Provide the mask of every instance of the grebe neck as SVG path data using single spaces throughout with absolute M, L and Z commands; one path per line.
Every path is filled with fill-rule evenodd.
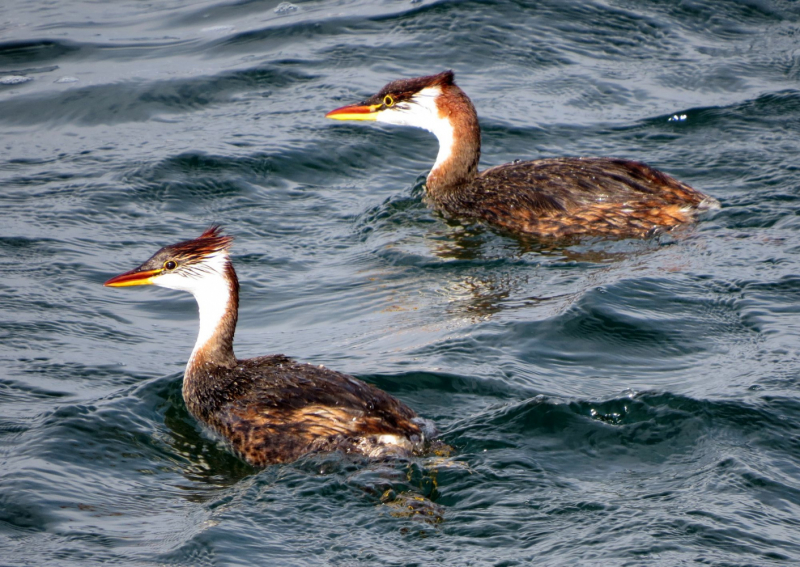
M 233 339 L 238 318 L 238 306 L 239 284 L 233 267 L 226 254 L 220 253 L 220 258 L 213 258 L 201 268 L 202 273 L 190 290 L 198 303 L 199 313 L 199 331 L 196 343 L 187 364 L 186 373 L 187 378 L 195 371 L 209 365 L 217 367 L 221 366 L 232 368 L 237 364 L 233 349 Z
M 464 184 L 468 183 L 477 176 L 481 141 L 477 112 L 467 95 L 457 85 L 438 85 L 424 88 L 412 98 L 411 102 L 414 106 L 414 113 L 395 113 L 402 118 L 402 123 L 389 113 L 385 113 L 388 120 L 382 120 L 383 116 L 379 116 L 378 121 L 384 121 L 419 127 L 432 132 L 439 140 L 439 151 L 435 162 L 427 178 L 426 186 L 428 194 L 434 201 L 445 201 Z

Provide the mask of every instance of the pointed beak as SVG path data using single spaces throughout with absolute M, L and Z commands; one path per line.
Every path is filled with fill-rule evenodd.
M 377 120 L 378 112 L 382 105 L 350 105 L 335 109 L 327 113 L 324 117 L 339 120 L 348 120 L 371 121 Z
M 153 279 L 163 271 L 160 269 L 143 271 L 138 268 L 114 277 L 105 282 L 103 286 L 114 287 L 123 287 L 141 285 L 150 285 L 154 283 Z

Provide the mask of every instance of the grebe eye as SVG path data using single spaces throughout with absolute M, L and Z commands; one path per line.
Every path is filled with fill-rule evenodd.
M 165 261 L 164 268 L 168 270 L 174 270 L 177 266 L 176 262 L 175 262 L 171 260 L 166 262 Z
M 386 107 L 392 107 L 395 103 L 395 102 L 392 96 L 388 94 L 384 97 L 383 102 Z

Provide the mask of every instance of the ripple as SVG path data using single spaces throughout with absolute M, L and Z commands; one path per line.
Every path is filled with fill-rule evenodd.
M 800 559 L 798 290 L 798 111 L 797 6 L 784 2 L 507 2 L 297 3 L 298 10 L 276 12 L 279 3 L 139 4 L 11 3 L 3 13 L 0 76 L 16 77 L 0 89 L 3 187 L 0 240 L 0 506 L 1 554 L 9 564 L 251 564 L 256 556 L 280 565 L 521 564 L 787 564 Z M 454 456 L 375 464 L 341 455 L 319 455 L 258 471 L 243 463 L 189 415 L 181 396 L 181 376 L 198 328 L 193 299 L 164 289 L 113 290 L 101 287 L 106 278 L 136 265 L 164 245 L 192 237 L 214 222 L 235 235 L 234 260 L 242 285 L 237 353 L 242 357 L 277 352 L 352 373 L 393 394 L 436 423 Z M 587 242 L 550 246 L 440 216 L 424 203 L 422 182 L 436 155 L 436 139 L 425 131 L 325 121 L 324 112 L 370 94 L 391 79 L 434 73 L 451 67 L 481 115 L 483 168 L 517 159 L 571 155 L 620 156 L 649 163 L 720 199 L 723 207 L 685 232 L 647 241 Z

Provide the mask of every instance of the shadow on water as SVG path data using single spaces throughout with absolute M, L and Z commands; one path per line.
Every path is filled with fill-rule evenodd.
M 444 520 L 445 509 L 435 503 L 438 496 L 436 477 L 439 469 L 466 466 L 449 457 L 447 446 L 436 445 L 435 453 L 409 459 L 392 459 L 377 461 L 343 453 L 311 454 L 287 465 L 275 465 L 262 469 L 251 466 L 234 455 L 223 441 L 202 427 L 188 412 L 182 398 L 181 390 L 182 380 L 158 380 L 138 390 L 138 394 L 145 400 L 156 403 L 163 415 L 166 436 L 158 436 L 169 446 L 170 459 L 189 484 L 177 486 L 188 501 L 199 503 L 209 502 L 214 505 L 226 488 L 233 487 L 246 479 L 256 476 L 261 487 L 277 482 L 303 485 L 303 490 L 315 492 L 313 478 L 319 478 L 318 489 L 329 495 L 332 490 L 344 493 L 336 499 L 348 499 L 356 496 L 374 504 L 388 507 L 390 515 L 400 518 L 418 519 L 426 523 L 435 524 Z

